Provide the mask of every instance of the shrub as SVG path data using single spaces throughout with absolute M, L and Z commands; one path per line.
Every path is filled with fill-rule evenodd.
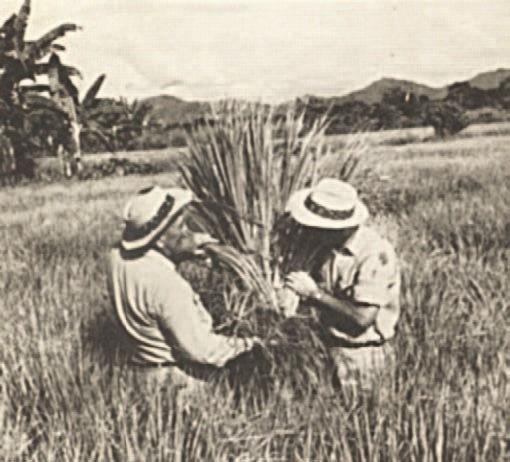
M 145 175 L 149 174 L 153 174 L 161 172 L 161 168 L 150 162 L 130 161 L 130 159 L 113 157 L 105 161 L 85 164 L 82 171 L 79 174 L 79 179 L 85 180 L 88 179 L 96 179 L 111 176 L 123 176 L 135 174 Z

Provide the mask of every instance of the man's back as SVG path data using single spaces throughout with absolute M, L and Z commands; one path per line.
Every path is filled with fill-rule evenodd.
M 174 353 L 158 324 L 158 319 L 155 304 L 155 295 L 159 287 L 163 284 L 175 289 L 176 295 L 181 290 L 186 289 L 187 282 L 176 272 L 173 264 L 156 250 L 150 250 L 139 256 L 131 257 L 121 249 L 115 247 L 110 253 L 110 282 L 114 300 L 116 315 L 121 325 L 133 340 L 133 361 L 143 363 L 175 362 Z
M 110 283 L 118 319 L 132 341 L 133 349 L 132 362 L 143 364 L 181 363 L 183 360 L 220 367 L 230 360 L 253 346 L 253 340 L 218 335 L 213 332 L 212 318 L 203 306 L 198 295 L 194 292 L 189 284 L 177 271 L 173 263 L 157 250 L 149 249 L 144 253 L 133 256 L 121 249 L 112 249 L 110 257 Z

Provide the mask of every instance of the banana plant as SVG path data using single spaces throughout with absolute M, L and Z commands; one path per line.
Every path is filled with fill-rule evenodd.
M 66 115 L 67 129 L 60 141 L 58 153 L 61 160 L 64 172 L 67 177 L 80 172 L 82 168 L 81 159 L 81 137 L 85 135 L 96 137 L 109 152 L 114 150 L 98 118 L 104 109 L 98 107 L 101 101 L 97 96 L 106 78 L 104 74 L 99 76 L 87 91 L 81 101 L 78 90 L 71 79 L 72 74 L 67 66 L 62 65 L 59 57 L 56 53 L 52 53 L 48 65 L 48 77 L 50 97 Z
M 130 102 L 125 98 L 121 98 L 115 101 L 111 108 L 114 112 L 114 117 L 111 118 L 110 129 L 111 133 L 116 149 L 127 150 L 140 148 L 140 142 L 143 138 L 144 124 L 148 114 L 151 109 L 149 105 L 141 103 L 137 100 Z
M 51 30 L 36 40 L 28 41 L 25 37 L 31 10 L 31 0 L 24 0 L 18 13 L 12 14 L 3 24 L 0 28 L 0 97 L 4 110 L 0 121 L 13 135 L 12 143 L 14 147 L 16 157 L 26 156 L 26 146 L 17 142 L 14 138 L 23 138 L 13 134 L 17 132 L 22 133 L 28 124 L 30 109 L 25 95 L 48 90 L 48 86 L 35 85 L 29 86 L 25 85 L 27 79 L 36 82 L 36 77 L 42 75 L 48 75 L 50 63 L 42 61 L 51 53 L 65 51 L 64 46 L 54 42 L 68 33 L 80 30 L 77 25 L 69 23 L 63 24 Z M 72 67 L 64 66 L 68 75 L 80 75 L 79 71 Z M 64 113 L 58 108 L 53 107 L 47 110 L 56 110 L 61 117 Z
M 49 65 L 40 62 L 52 52 L 66 50 L 63 46 L 54 42 L 68 33 L 81 29 L 76 24 L 66 23 L 51 30 L 35 41 L 25 41 L 25 35 L 31 8 L 31 0 L 24 0 L 19 12 L 10 16 L 0 29 L 0 67 L 3 71 L 0 78 L 0 96 L 5 102 L 17 104 L 19 95 L 18 91 L 21 82 L 26 79 L 30 79 L 34 81 L 37 75 L 47 74 Z M 78 69 L 67 67 L 68 72 L 72 75 L 80 75 Z

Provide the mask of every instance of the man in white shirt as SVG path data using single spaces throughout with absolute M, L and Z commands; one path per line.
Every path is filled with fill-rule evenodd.
M 314 188 L 308 188 L 297 192 L 290 198 L 287 208 L 293 218 L 308 230 L 308 238 L 313 240 L 321 255 L 316 268 L 310 268 L 310 272 L 295 272 L 288 275 L 287 285 L 301 297 L 319 310 L 320 319 L 327 333 L 330 353 L 336 367 L 336 376 L 342 385 L 352 385 L 361 384 L 363 388 L 370 388 L 374 375 L 392 369 L 394 352 L 390 341 L 395 334 L 395 329 L 400 313 L 400 272 L 399 263 L 392 245 L 365 224 L 369 215 L 366 207 L 358 197 L 355 189 L 349 184 L 333 178 L 322 179 Z
M 110 286 L 113 297 L 117 318 L 131 342 L 131 363 L 160 383 L 168 380 L 191 389 L 198 383 L 187 371 L 190 365 L 224 366 L 228 361 L 253 348 L 260 340 L 253 338 L 226 337 L 213 332 L 212 319 L 187 281 L 177 272 L 174 261 L 184 254 L 195 255 L 202 253 L 204 245 L 215 241 L 210 235 L 199 233 L 191 233 L 185 229 L 185 216 L 193 199 L 191 191 L 176 188 L 166 189 L 157 186 L 140 191 L 127 205 L 124 214 L 125 228 L 120 246 L 110 252 Z

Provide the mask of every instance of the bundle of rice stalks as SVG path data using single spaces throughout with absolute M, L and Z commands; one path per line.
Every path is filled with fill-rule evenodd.
M 213 123 L 207 122 L 191 127 L 187 134 L 189 153 L 180 170 L 185 182 L 201 202 L 196 218 L 201 228 L 219 239 L 221 246 L 210 246 L 209 250 L 217 263 L 233 272 L 244 285 L 246 290 L 256 292 L 267 306 L 276 308 L 278 303 L 275 289 L 280 283 L 280 276 L 283 254 L 280 250 L 287 227 L 280 226 L 285 215 L 285 206 L 291 194 L 298 189 L 311 185 L 317 181 L 319 161 L 327 152 L 324 134 L 326 126 L 323 120 L 319 120 L 309 129 L 305 130 L 304 116 L 298 116 L 291 110 L 284 115 L 277 116 L 272 110 L 260 105 L 243 105 L 232 103 L 221 108 L 221 113 Z

